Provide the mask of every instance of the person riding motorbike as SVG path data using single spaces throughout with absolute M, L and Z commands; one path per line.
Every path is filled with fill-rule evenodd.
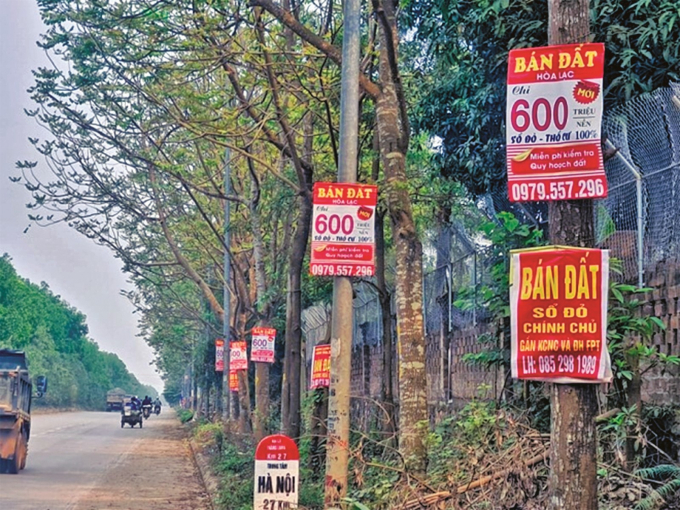
M 133 396 L 130 400 L 132 410 L 141 410 L 142 403 L 137 396 Z
M 159 398 L 156 398 L 153 404 L 153 408 L 156 415 L 160 414 L 161 408 L 161 402 Z
M 147 395 L 142 402 L 142 409 L 143 415 L 145 419 L 148 419 L 151 414 L 152 406 L 152 398 Z

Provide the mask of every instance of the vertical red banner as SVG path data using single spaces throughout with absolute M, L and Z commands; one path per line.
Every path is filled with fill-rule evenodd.
M 215 371 L 220 372 L 224 372 L 224 345 L 225 343 L 223 339 L 215 339 Z
M 229 375 L 229 387 L 230 391 L 234 392 L 238 392 L 239 388 L 237 372 L 233 370 L 230 370 Z
M 314 389 L 322 387 L 330 387 L 330 374 L 331 346 L 328 344 L 315 346 L 313 351 L 311 376 L 310 381 L 310 389 Z
M 606 343 L 609 258 L 606 250 L 552 246 L 538 249 L 512 252 L 511 257 L 511 375 L 516 378 L 565 383 L 609 382 L 612 378 L 611 365 Z

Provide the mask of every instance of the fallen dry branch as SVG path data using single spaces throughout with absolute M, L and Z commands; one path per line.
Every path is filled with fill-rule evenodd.
M 481 478 L 459 487 L 453 491 L 443 491 L 427 495 L 407 502 L 402 506 L 402 510 L 416 510 L 430 507 L 430 506 L 451 498 L 455 495 L 459 495 L 473 489 L 481 487 L 496 479 L 506 476 L 514 470 L 514 468 L 508 468 Z M 543 452 L 533 457 L 526 462 L 526 467 L 531 466 L 547 459 L 550 450 L 546 448 Z
M 481 477 L 466 484 L 458 486 L 454 491 L 445 491 L 433 492 L 429 494 L 412 499 L 403 504 L 400 510 L 420 510 L 432 507 L 455 496 L 460 495 L 488 484 L 496 479 L 503 478 L 507 476 L 517 469 L 517 464 L 497 471 L 489 475 Z M 535 455 L 522 464 L 527 468 L 547 459 L 549 455 L 549 446 L 544 443 L 541 452 Z M 606 421 L 620 412 L 620 409 L 613 409 L 596 417 L 595 422 L 601 423 Z M 545 440 L 549 439 L 549 434 L 540 434 L 530 429 L 529 433 L 524 435 L 524 439 L 532 439 Z M 514 423 L 518 426 L 524 426 L 520 423 Z M 524 444 L 520 449 L 527 448 Z M 499 458 L 496 462 L 500 462 Z

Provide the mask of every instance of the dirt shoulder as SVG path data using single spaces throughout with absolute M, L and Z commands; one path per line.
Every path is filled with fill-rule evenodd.
M 119 462 L 100 479 L 91 491 L 79 500 L 74 510 L 96 510 L 103 509 L 126 510 L 137 508 L 148 510 L 210 510 L 211 506 L 193 459 L 187 440 L 185 430 L 170 410 L 160 416 L 153 416 L 146 421 L 142 430 L 125 428 L 125 432 L 129 432 L 130 440 L 134 442 L 132 452 L 122 457 Z

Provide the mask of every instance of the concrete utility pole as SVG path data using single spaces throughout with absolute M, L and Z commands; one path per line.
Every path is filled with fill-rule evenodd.
M 552 384 L 550 388 L 551 411 L 550 492 L 550 510 L 597 510 L 597 434 L 595 420 L 597 413 L 597 384 Z M 584 247 L 594 246 L 593 200 L 574 200 L 570 201 L 554 201 L 549 203 L 549 231 L 551 244 Z M 589 0 L 548 0 L 549 16 L 548 40 L 550 45 L 587 42 L 590 34 Z
M 230 242 L 230 200 L 225 198 L 224 209 L 225 218 L 224 223 L 224 242 L 225 248 L 224 252 L 223 271 L 224 284 L 223 291 L 223 302 L 224 318 L 223 322 L 224 350 L 224 367 L 222 381 L 222 394 L 223 398 L 222 407 L 222 416 L 224 421 L 231 419 L 231 394 L 229 386 L 230 362 L 230 314 L 231 316 L 229 287 L 230 279 L 230 256 L 229 252 Z M 230 148 L 225 148 L 224 191 L 225 197 L 231 196 L 230 177 Z
M 347 495 L 349 451 L 349 424 L 351 364 L 353 325 L 353 292 L 350 277 L 334 277 L 331 334 L 331 353 L 327 448 L 326 482 L 325 487 L 325 506 L 326 510 L 341 509 L 341 500 Z M 341 88 L 340 139 L 338 182 L 355 183 L 357 175 L 358 144 L 359 90 L 360 56 L 360 23 L 361 5 L 360 0 L 345 0 L 343 7 L 344 28 L 342 57 Z

